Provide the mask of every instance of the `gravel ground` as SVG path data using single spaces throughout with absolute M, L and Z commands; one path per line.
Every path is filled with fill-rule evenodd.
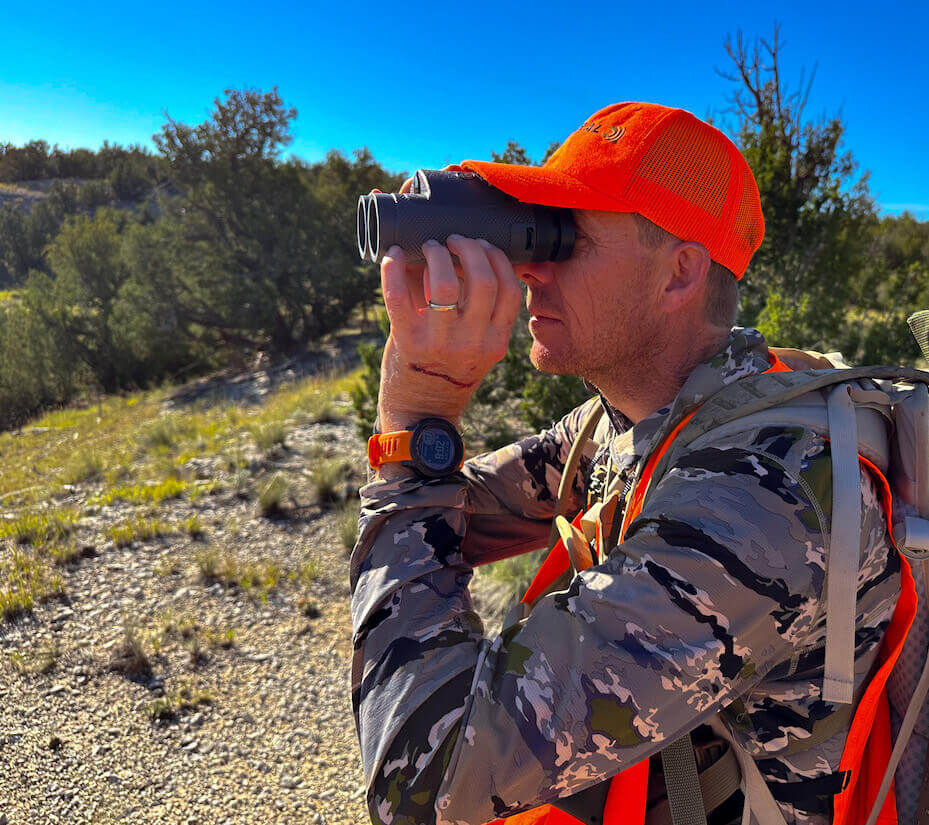
M 191 477 L 220 481 L 218 494 L 164 501 L 153 509 L 121 502 L 101 507 L 87 504 L 103 483 L 72 486 L 53 504 L 82 510 L 75 535 L 83 557 L 61 569 L 66 592 L 23 618 L 0 625 L 0 825 L 63 823 L 322 823 L 352 825 L 368 822 L 350 695 L 351 622 L 349 609 L 348 552 L 339 538 L 338 503 L 319 503 L 311 481 L 314 460 L 345 459 L 352 471 L 340 490 L 344 506 L 353 506 L 365 477 L 366 451 L 349 418 L 339 423 L 290 424 L 285 445 L 265 454 L 243 442 L 250 496 L 242 498 L 242 475 L 216 458 L 194 458 L 186 469 Z M 252 373 L 250 377 L 195 382 L 166 403 L 170 409 L 223 397 L 256 404 L 276 385 L 308 371 L 314 360 Z M 203 576 L 203 558 L 208 552 L 231 554 L 240 565 L 276 565 L 278 583 L 265 596 Z M 175 527 L 176 534 L 117 547 L 107 536 L 108 527 L 141 516 Z M 490 631 L 498 627 L 506 606 L 508 590 L 481 572 L 471 588 Z M 276 472 L 290 488 L 282 518 L 261 516 L 255 492 Z M 195 539 L 181 526 L 195 515 L 204 533 Z M 334 362 L 342 353 L 327 353 Z
M 82 519 L 76 535 L 87 557 L 62 569 L 67 594 L 0 630 L 0 823 L 333 823 L 359 823 L 368 821 L 350 701 L 350 626 L 347 552 L 339 541 L 334 509 L 313 503 L 303 448 L 314 442 L 350 460 L 358 478 L 364 464 L 362 446 L 350 423 L 309 425 L 290 432 L 286 449 L 266 461 L 290 481 L 293 499 L 287 517 L 275 520 L 259 516 L 257 503 L 230 493 L 162 503 L 156 517 L 176 524 L 196 514 L 206 533 L 200 541 L 185 535 L 148 540 L 120 549 L 104 538 L 104 527 L 141 512 L 130 504 L 110 505 Z M 209 547 L 233 551 L 241 563 L 261 564 L 271 560 L 282 570 L 281 580 L 264 601 L 238 588 L 202 579 L 196 560 Z M 170 718 L 152 720 L 152 704 L 186 690 L 190 706 Z M 133 669 L 125 654 L 126 626 L 134 627 L 149 666 Z M 94 490 L 75 490 L 64 505 L 80 503 Z M 314 580 L 299 575 L 309 561 L 318 566 Z M 345 495 L 356 495 L 350 481 Z

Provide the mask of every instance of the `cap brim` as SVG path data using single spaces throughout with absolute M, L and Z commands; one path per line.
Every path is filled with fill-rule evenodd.
M 622 200 L 592 188 L 569 175 L 551 168 L 468 160 L 461 162 L 462 168 L 477 173 L 492 186 L 521 201 L 546 206 L 619 212 L 636 212 L 635 208 Z

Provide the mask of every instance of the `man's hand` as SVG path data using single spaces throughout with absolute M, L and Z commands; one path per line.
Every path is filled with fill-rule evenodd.
M 439 416 L 457 424 L 461 414 L 483 377 L 506 354 L 511 328 L 517 316 L 523 295 L 510 261 L 503 252 L 486 241 L 453 235 L 448 238 L 447 247 L 434 240 L 423 246 L 425 265 L 407 265 L 402 249 L 392 246 L 381 263 L 381 284 L 391 328 L 382 363 L 379 408 L 380 430 L 386 432 L 409 428 L 424 417 Z M 437 304 L 458 304 L 454 311 L 436 311 L 427 307 L 430 300 Z M 410 188 L 407 180 L 400 192 Z

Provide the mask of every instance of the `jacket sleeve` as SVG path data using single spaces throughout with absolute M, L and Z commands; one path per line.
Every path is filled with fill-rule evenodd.
M 653 754 L 751 688 L 807 638 L 820 613 L 824 548 L 823 510 L 804 475 L 824 446 L 815 438 L 794 449 L 792 463 L 748 444 L 692 454 L 657 485 L 626 539 L 603 563 L 578 575 L 566 591 L 543 598 L 526 621 L 486 640 L 467 589 L 473 569 L 461 552 L 469 525 L 467 485 L 459 480 L 413 485 L 375 483 L 364 488 L 360 539 L 353 554 L 352 603 L 354 636 L 353 699 L 373 823 L 481 823 L 575 793 Z M 865 502 L 865 519 L 882 521 L 882 513 Z
M 476 566 L 544 547 L 547 542 L 560 482 L 569 452 L 587 416 L 601 401 L 595 396 L 573 410 L 547 430 L 495 451 L 478 456 L 465 462 L 461 472 L 466 485 L 465 511 L 468 518 L 467 528 L 460 551 L 468 563 Z M 571 486 L 568 510 L 571 515 L 582 506 L 584 483 L 596 445 L 589 441 L 583 450 L 581 460 Z

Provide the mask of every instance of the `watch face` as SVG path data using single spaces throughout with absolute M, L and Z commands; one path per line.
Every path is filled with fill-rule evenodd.
M 418 440 L 417 447 L 418 458 L 425 467 L 435 471 L 444 471 L 450 469 L 455 457 L 455 443 L 450 434 L 438 428 L 431 428 L 422 432 Z

